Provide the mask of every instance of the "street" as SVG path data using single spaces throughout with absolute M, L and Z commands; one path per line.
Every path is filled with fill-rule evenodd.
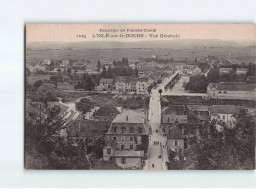
M 149 119 L 152 131 L 152 135 L 150 135 L 149 145 L 148 152 L 148 159 L 144 168 L 144 170 L 167 170 L 166 162 L 168 162 L 168 153 L 167 142 L 167 138 L 163 133 L 161 126 L 161 105 L 160 98 L 159 89 L 163 89 L 166 84 L 176 75 L 176 73 L 170 77 L 164 79 L 164 81 L 155 89 L 151 90 L 149 114 Z

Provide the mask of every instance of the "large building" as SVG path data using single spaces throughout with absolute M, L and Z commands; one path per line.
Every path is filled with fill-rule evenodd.
M 140 78 L 125 76 L 119 76 L 116 78 L 115 85 L 115 91 L 118 93 L 125 93 L 123 92 L 130 93 L 143 94 L 147 94 L 149 83 L 149 79 L 144 77 Z
M 234 83 L 226 83 L 222 82 L 224 83 L 210 83 L 207 88 L 207 93 L 211 99 L 231 99 L 250 100 L 255 100 L 255 84 L 238 83 L 232 82 Z
M 142 168 L 142 158 L 144 157 L 144 153 L 147 152 L 148 144 L 149 125 L 147 121 L 144 113 L 135 112 L 135 111 L 130 110 L 117 115 L 112 122 L 108 131 L 105 136 L 105 140 L 106 144 L 103 150 L 103 159 L 107 161 L 111 160 L 115 162 L 119 166 L 123 168 L 128 169 L 134 168 L 138 169 Z

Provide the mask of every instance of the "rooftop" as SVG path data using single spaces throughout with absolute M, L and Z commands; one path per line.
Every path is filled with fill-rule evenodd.
M 167 138 L 170 139 L 183 139 L 184 137 L 184 136 L 179 128 L 179 127 L 174 124 L 170 127 L 170 132 L 171 133 L 167 132 Z
M 105 132 L 107 132 L 108 129 L 110 124 L 106 121 L 96 121 L 98 122 L 87 120 L 88 121 L 80 120 L 76 120 L 68 127 L 67 132 L 68 136 L 73 137 L 86 137 L 90 138 L 95 137 L 100 137 L 104 136 Z
M 237 83 L 233 84 L 229 83 L 210 83 L 209 86 L 211 88 L 215 88 L 217 90 L 235 91 L 254 91 L 256 87 L 256 85 L 254 84 L 247 84 L 243 83 L 239 84 Z
M 229 105 L 214 105 L 210 107 L 211 112 L 215 114 L 236 114 L 239 110 L 237 106 Z
M 109 104 L 107 104 L 105 105 L 100 107 L 100 109 L 96 111 L 93 115 L 94 116 L 109 116 L 114 114 L 116 115 L 121 113 L 117 110 L 117 108 Z
M 143 157 L 144 155 L 144 151 L 137 151 L 121 150 L 117 150 L 114 155 L 114 157 Z

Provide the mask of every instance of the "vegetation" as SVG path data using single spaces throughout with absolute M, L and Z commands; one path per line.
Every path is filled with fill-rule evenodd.
M 248 114 L 245 110 L 241 110 L 238 115 L 237 119 L 237 123 L 235 128 L 229 128 L 225 127 L 222 133 L 215 130 L 211 132 L 211 137 L 206 132 L 201 134 L 201 138 L 194 138 L 194 140 L 191 140 L 192 145 L 189 150 L 187 154 L 187 159 L 186 163 L 182 169 L 186 169 L 192 165 L 193 169 L 206 170 L 210 170 L 218 169 L 223 170 L 246 169 L 250 170 L 254 169 L 255 163 L 255 121 L 252 116 Z M 214 129 L 213 123 L 210 129 Z
M 187 90 L 191 92 L 199 93 L 203 93 L 207 92 L 207 88 L 208 84 L 206 76 L 202 75 L 194 75 L 196 76 L 191 76 L 189 82 L 187 83 L 186 84 L 184 88 L 186 89 L 184 90 Z

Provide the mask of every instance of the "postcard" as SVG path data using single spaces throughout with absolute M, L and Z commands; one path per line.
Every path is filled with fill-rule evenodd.
M 27 24 L 25 36 L 25 141 L 24 163 L 25 169 L 42 170 L 188 170 L 255 170 L 255 126 L 256 114 L 255 105 L 256 95 L 255 75 L 256 59 L 256 24 Z

